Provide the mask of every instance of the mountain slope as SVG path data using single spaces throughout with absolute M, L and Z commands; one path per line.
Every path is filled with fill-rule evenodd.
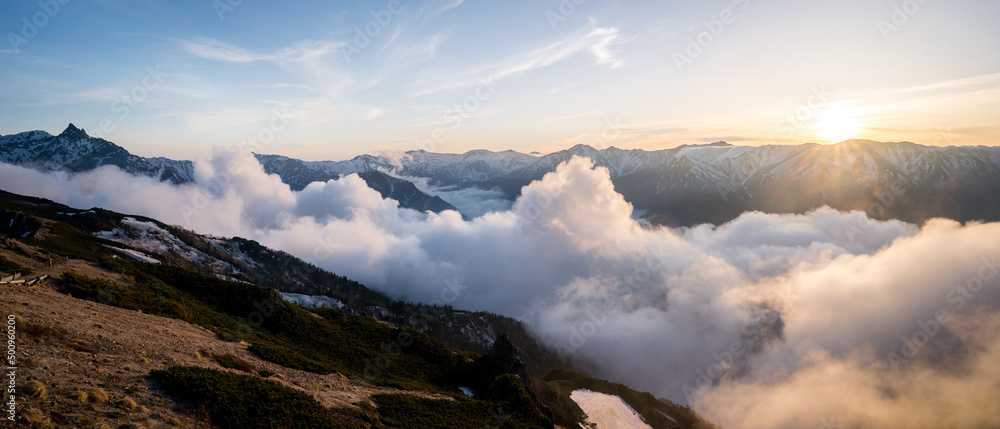
M 91 137 L 83 130 L 70 124 L 60 135 L 53 136 L 43 131 L 33 131 L 0 137 L 0 162 L 33 168 L 45 171 L 60 170 L 71 172 L 83 172 L 107 165 L 113 165 L 131 174 L 148 176 L 175 184 L 195 181 L 193 162 L 159 157 L 145 158 L 131 154 L 124 148 L 104 139 Z M 258 156 L 267 173 L 279 175 L 293 190 L 301 190 L 311 182 L 335 179 L 344 174 L 361 173 L 364 180 L 384 197 L 396 200 L 404 207 L 420 211 L 431 211 L 456 210 L 453 206 L 437 197 L 425 194 L 410 182 L 390 176 L 380 171 L 360 168 L 349 171 L 329 172 L 305 167 L 303 162 L 282 157 Z
M 59 338 L 77 338 L 84 342 L 66 343 L 46 352 L 53 356 L 73 356 L 65 347 L 133 355 L 139 362 L 106 360 L 81 364 L 81 371 L 63 371 L 58 379 L 62 396 L 66 387 L 87 384 L 90 363 L 122 364 L 133 379 L 154 368 L 150 376 L 163 384 L 130 389 L 128 378 L 115 383 L 115 390 L 154 397 L 165 392 L 190 407 L 201 404 L 221 427 L 242 427 L 238 416 L 259 408 L 296 416 L 320 411 L 306 399 L 271 382 L 257 380 L 274 376 L 323 404 L 345 395 L 330 391 L 335 384 L 374 406 L 350 402 L 322 412 L 351 427 L 481 427 L 499 415 L 503 424 L 518 427 L 552 427 L 550 407 L 566 404 L 568 392 L 542 392 L 538 375 L 569 364 L 539 346 L 517 321 L 486 313 L 469 313 L 442 307 L 429 308 L 390 300 L 352 281 L 312 267 L 284 253 L 267 249 L 252 241 L 202 236 L 146 218 L 132 217 L 96 208 L 82 211 L 45 200 L 0 192 L 0 218 L 13 220 L 0 226 L 0 261 L 5 267 L 59 276 L 50 280 L 57 290 L 78 300 L 63 297 L 35 299 L 37 310 L 26 314 L 36 326 L 64 323 L 60 312 L 43 311 L 41 301 L 60 302 L 65 306 L 87 307 L 87 323 Z M 162 332 L 158 325 L 208 330 L 212 335 L 197 335 L 199 350 L 179 349 L 177 357 L 155 342 L 160 335 L 142 335 L 144 330 Z M 342 302 L 344 310 L 316 309 L 309 311 L 283 301 L 278 291 L 257 282 L 277 286 L 279 290 L 321 293 Z M 251 388 L 256 402 L 275 395 L 297 396 L 291 410 L 270 402 L 244 404 L 220 399 Z M 72 409 L 33 411 L 32 417 L 74 423 L 80 410 Z M 692 411 L 663 401 L 676 421 L 703 423 Z M 56 386 L 57 376 L 30 365 L 31 376 Z M 448 340 L 481 346 L 482 352 L 465 352 L 447 347 Z M 129 312 L 109 310 L 105 305 L 139 312 L 142 323 L 118 320 Z M 0 301 L 25 299 L 19 290 L 4 288 Z M 213 369 L 216 365 L 248 373 L 236 378 Z M 190 323 L 156 322 L 158 316 Z M 476 395 L 472 400 L 460 393 L 460 386 Z M 182 419 L 199 418 L 189 407 Z M 142 410 L 134 419 L 154 418 Z M 510 337 L 526 347 L 515 347 Z M 81 304 L 81 298 L 98 304 Z
M 265 155 L 255 154 L 256 159 L 260 162 L 266 173 L 278 175 L 293 191 L 300 191 L 313 182 L 325 182 L 350 174 L 357 174 L 373 189 L 377 191 L 385 198 L 396 200 L 400 206 L 420 211 L 432 211 L 438 213 L 445 210 L 458 210 L 437 196 L 431 196 L 420 191 L 413 183 L 387 174 L 381 170 L 379 166 L 361 159 L 347 165 L 325 162 L 309 162 L 277 155 Z
M 514 319 L 490 313 L 458 311 L 447 306 L 432 306 L 395 301 L 356 282 L 321 269 L 284 252 L 267 248 L 254 241 L 237 237 L 231 238 L 206 237 L 176 226 L 170 226 L 149 218 L 125 215 L 98 208 L 79 210 L 39 198 L 25 197 L 0 190 L 0 218 L 17 213 L 23 221 L 0 225 L 0 233 L 13 237 L 27 236 L 43 249 L 75 258 L 97 261 L 102 257 L 126 256 L 120 249 L 143 254 L 153 259 L 218 277 L 273 288 L 281 292 L 328 296 L 344 304 L 346 310 L 354 314 L 368 315 L 393 324 L 412 327 L 435 336 L 450 346 L 479 353 L 486 353 L 498 334 L 506 332 L 535 364 L 538 376 L 553 368 L 572 366 L 569 362 L 550 351 L 532 337 L 524 325 Z M 57 230 L 61 235 L 43 232 L 39 236 L 37 224 L 27 218 L 44 220 L 55 225 L 46 227 L 44 231 Z M 35 225 L 36 231 L 24 230 L 25 226 Z
M 558 164 L 578 155 L 592 159 L 598 167 L 606 167 L 618 191 L 653 223 L 672 225 L 727 222 L 747 210 L 783 213 L 801 213 L 826 205 L 845 210 L 862 210 L 879 219 L 895 218 L 917 223 L 932 217 L 946 217 L 961 220 L 1000 220 L 1000 147 L 930 147 L 907 142 L 887 143 L 851 139 L 835 145 L 808 144 L 783 146 L 739 147 L 720 142 L 654 151 L 608 148 L 601 150 L 583 145 L 539 157 L 511 152 L 470 151 L 464 154 L 438 154 L 412 150 L 400 159 L 365 155 L 348 161 L 303 163 L 304 170 L 351 171 L 358 168 L 379 169 L 428 179 L 433 184 L 462 188 L 474 186 L 485 189 L 499 188 L 512 200 L 518 196 L 522 187 L 554 170 Z
M 919 224 L 932 217 L 946 217 L 961 221 L 978 220 L 1000 220 L 1000 147 L 930 147 L 907 142 L 886 143 L 851 139 L 835 145 L 735 146 L 722 142 L 652 151 L 611 147 L 599 150 L 584 144 L 546 155 L 476 150 L 460 154 L 433 153 L 419 150 L 393 155 L 363 155 L 344 161 L 304 161 L 277 155 L 255 155 L 268 173 L 278 175 L 296 191 L 315 181 L 327 181 L 348 174 L 359 174 L 371 188 L 409 208 L 439 212 L 455 209 L 447 194 L 429 195 L 404 177 L 418 177 L 457 193 L 466 188 L 500 189 L 508 200 L 515 200 L 524 186 L 539 179 L 573 156 L 587 157 L 608 170 L 616 188 L 644 218 L 658 225 L 686 226 L 702 223 L 724 224 L 748 209 L 776 213 L 803 213 L 824 205 L 844 210 L 862 210 L 877 219 L 895 218 Z M 115 165 L 129 172 L 181 183 L 193 180 L 193 164 L 189 161 L 137 157 L 110 142 L 92 138 L 72 124 L 57 137 L 38 130 L 0 137 L 0 161 L 52 170 L 84 171 L 102 165 Z

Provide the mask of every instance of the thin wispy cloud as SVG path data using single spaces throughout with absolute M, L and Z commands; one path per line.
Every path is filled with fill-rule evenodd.
M 899 93 L 910 93 L 945 90 L 968 89 L 993 88 L 1000 87 L 1000 73 L 991 73 L 957 79 L 948 80 L 931 84 L 898 89 L 893 92 Z
M 411 125 L 428 120 L 413 104 L 453 108 L 488 78 L 504 88 L 481 107 L 498 113 L 485 121 L 467 122 L 446 150 L 507 149 L 510 141 L 528 151 L 552 147 L 568 137 L 590 132 L 577 121 L 543 121 L 547 118 L 611 108 L 628 123 L 670 121 L 696 125 L 717 117 L 735 125 L 691 131 L 680 136 L 649 132 L 649 138 L 614 143 L 652 149 L 699 141 L 718 135 L 760 135 L 764 142 L 782 139 L 774 124 L 807 103 L 811 84 L 838 89 L 836 101 L 859 100 L 839 106 L 873 114 L 859 138 L 934 142 L 938 126 L 965 131 L 959 144 L 995 144 L 1000 138 L 995 122 L 1000 72 L 994 60 L 1000 29 L 988 18 L 1000 12 L 1000 5 L 983 3 L 975 8 L 939 4 L 940 13 L 918 13 L 886 43 L 875 22 L 889 17 L 892 9 L 870 10 L 870 20 L 858 20 L 858 8 L 871 9 L 869 2 L 846 0 L 848 4 L 818 4 L 806 12 L 791 0 L 776 0 L 776 14 L 765 13 L 758 2 L 652 2 L 640 8 L 617 2 L 516 1 L 501 6 L 460 0 L 422 0 L 372 4 L 308 1 L 244 5 L 226 13 L 223 22 L 211 6 L 195 7 L 183 4 L 98 2 L 86 9 L 65 9 L 19 47 L 0 46 L 0 92 L 9 109 L 0 109 L 0 124 L 13 129 L 52 129 L 70 121 L 95 124 L 111 103 L 102 90 L 128 91 L 143 78 L 145 67 L 160 64 L 166 70 L 193 74 L 198 79 L 169 78 L 128 116 L 154 135 L 188 141 L 186 158 L 200 156 L 217 137 L 184 130 L 176 123 L 157 125 L 152 118 L 244 107 L 248 100 L 270 99 L 293 106 L 316 106 L 313 133 L 286 137 L 317 148 L 330 141 L 330 152 L 349 157 L 370 151 L 373 140 L 394 148 L 432 132 Z M 368 107 L 394 111 L 400 126 L 377 129 L 351 120 Z M 10 32 L 21 35 L 23 18 L 39 12 L 37 3 L 12 3 L 5 15 Z M 502 121 L 547 126 L 547 130 L 529 126 L 496 134 Z M 799 127 L 787 143 L 814 141 L 806 127 Z M 115 137 L 137 145 L 150 140 L 140 135 L 119 133 Z M 691 59 L 678 74 L 675 53 Z M 679 114 L 668 113 L 686 105 L 698 105 L 696 110 Z M 735 14 L 718 28 L 724 7 Z M 360 137 L 350 143 L 330 136 L 344 134 Z M 877 130 L 917 130 L 904 135 Z M 787 43 L 787 50 L 775 51 L 776 41 Z M 272 32 L 259 38 L 263 24 Z M 698 41 L 688 50 L 688 37 Z
M 446 4 L 436 11 L 436 13 L 441 13 L 459 6 L 465 2 L 465 0 L 454 0 Z
M 618 28 L 593 28 L 586 31 L 570 35 L 522 53 L 511 56 L 496 63 L 472 69 L 453 77 L 448 77 L 450 82 L 415 92 L 412 96 L 424 95 L 445 90 L 469 86 L 479 85 L 482 79 L 499 80 L 516 77 L 533 70 L 550 66 L 584 52 L 589 52 L 593 57 L 597 65 L 609 65 L 614 68 L 621 64 L 621 60 L 615 59 L 609 48 L 614 43 L 619 40 Z
M 597 115 L 597 114 L 602 113 L 609 112 L 611 109 L 603 109 L 601 110 L 591 111 L 575 114 L 565 115 L 554 117 L 548 118 L 544 120 L 545 122 L 572 119 Z
M 581 83 L 579 82 L 572 82 L 552 89 L 546 92 L 547 95 L 551 96 L 556 94 L 564 90 L 575 87 L 581 85 Z
M 181 48 L 191 54 L 201 58 L 232 63 L 246 63 L 262 61 L 274 62 L 280 65 L 288 65 L 288 63 L 312 63 L 326 58 L 337 51 L 345 43 L 332 41 L 315 41 L 301 42 L 289 47 L 272 52 L 262 53 L 256 52 L 217 40 L 202 37 L 194 40 L 181 41 Z
M 606 64 L 611 66 L 611 68 L 615 68 L 621 65 L 623 61 L 615 58 L 613 54 L 610 50 L 610 46 L 619 41 L 618 29 L 612 28 L 596 28 L 591 35 L 596 35 L 601 37 L 598 42 L 590 46 L 589 49 L 598 64 L 604 65 Z

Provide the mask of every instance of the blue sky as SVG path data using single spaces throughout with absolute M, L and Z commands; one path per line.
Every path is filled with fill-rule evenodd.
M 332 1 L 263 2 L 258 0 L 179 1 L 45 0 L 3 2 L 0 14 L 0 135 L 40 128 L 57 134 L 70 122 L 140 154 L 192 159 L 208 155 L 212 145 L 232 146 L 258 135 L 254 150 L 311 159 L 344 159 L 358 154 L 423 149 L 445 152 L 485 149 L 551 152 L 577 144 L 653 149 L 720 140 L 749 145 L 814 141 L 826 143 L 852 137 L 942 145 L 1000 144 L 1000 25 L 1000 2 L 980 0 L 842 0 L 838 1 L 738 0 L 632 2 L 583 0 L 489 2 L 474 0 L 338 2 Z

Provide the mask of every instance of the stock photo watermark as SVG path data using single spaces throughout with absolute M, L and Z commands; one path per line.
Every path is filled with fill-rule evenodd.
M 371 44 L 373 40 L 380 36 L 392 21 L 394 17 L 402 12 L 403 8 L 398 0 L 392 0 L 387 3 L 385 8 L 378 10 L 373 10 L 369 11 L 371 19 L 363 25 L 354 27 L 355 33 L 351 43 L 344 45 L 341 49 L 345 58 L 349 61 L 353 55 L 359 54 Z
M 17 52 L 21 46 L 27 44 L 38 35 L 40 31 L 50 23 L 50 21 L 58 15 L 64 5 L 68 4 L 72 0 L 40 0 L 37 2 L 39 9 L 29 17 L 24 15 L 21 19 L 22 25 L 20 29 L 20 33 L 9 32 L 7 36 L 8 40 L 13 51 Z
M 623 126 L 618 116 L 613 118 L 606 118 L 604 122 L 605 125 L 599 136 L 595 137 L 591 142 L 591 146 L 599 150 L 610 147 L 623 133 Z
M 7 316 L 6 331 L 6 351 L 4 355 L 5 373 L 7 380 L 4 391 L 8 396 L 7 401 L 3 403 L 3 407 L 9 421 L 16 421 L 17 393 L 17 325 L 16 316 L 12 314 Z
M 139 83 L 135 85 L 127 91 L 121 93 L 113 99 L 110 105 L 110 111 L 117 115 L 113 117 L 109 116 L 101 119 L 98 124 L 98 133 L 97 137 L 102 137 L 114 132 L 117 128 L 116 121 L 123 121 L 129 118 L 134 110 L 147 100 L 149 94 L 160 86 L 167 74 L 161 71 L 161 65 L 158 65 L 145 67 L 146 73 Z
M 922 6 L 929 2 L 929 0 L 904 0 L 901 4 L 893 3 L 891 12 L 888 19 L 880 19 L 877 23 L 877 27 L 885 40 L 889 41 L 892 34 L 899 31 L 903 27 L 911 21 L 909 20 L 920 11 Z
M 787 113 L 778 121 L 777 130 L 784 138 L 788 139 L 793 137 L 797 131 L 809 121 L 814 119 L 816 111 L 820 109 L 824 106 L 832 102 L 835 92 L 827 90 L 825 85 L 815 85 L 810 88 L 810 94 L 807 99 L 806 103 Z
M 230 187 L 234 178 L 242 174 L 242 169 L 238 163 L 229 163 L 222 174 L 212 178 L 210 182 L 198 187 L 189 202 L 179 208 L 182 216 L 187 223 L 191 218 L 202 213 L 214 199 L 213 195 L 223 195 L 226 189 Z M 256 133 L 252 133 L 238 144 L 231 146 L 241 151 L 250 151 L 259 152 L 264 146 L 273 142 L 277 135 L 286 129 L 294 117 L 290 115 L 286 107 L 272 109 L 272 114 L 267 126 L 260 128 Z
M 683 73 L 687 67 L 694 63 L 699 58 L 723 35 L 727 27 L 736 23 L 738 12 L 746 11 L 750 6 L 750 0 L 732 0 L 732 6 L 721 9 L 713 19 L 702 21 L 703 30 L 696 36 L 686 38 L 687 43 L 684 49 L 674 52 L 672 56 L 679 73 Z
M 216 13 L 220 21 L 225 21 L 225 14 L 235 11 L 236 7 L 242 5 L 244 0 L 215 0 L 212 2 L 212 6 Z
M 997 259 L 997 254 L 991 257 L 983 256 L 981 260 L 982 264 L 963 282 L 955 284 L 948 292 L 945 297 L 947 304 L 934 312 L 933 317 L 916 321 L 916 328 L 911 334 L 900 337 L 901 344 L 899 352 L 887 352 L 886 357 L 893 370 L 897 371 L 917 355 L 921 349 L 940 333 L 942 328 L 951 322 L 953 316 L 962 310 L 986 288 L 992 280 L 999 285 L 1000 283 L 993 280 L 1000 274 L 1000 263 Z
M 878 222 L 870 217 L 884 218 L 888 216 L 889 211 L 896 203 L 900 197 L 904 196 L 907 190 L 905 183 L 894 181 L 889 184 L 888 190 L 878 189 L 872 192 L 872 196 L 875 200 L 866 207 L 865 216 L 858 218 L 858 222 L 847 224 L 842 227 L 842 231 L 846 238 L 848 245 L 856 245 L 860 237 Z
M 450 126 L 435 128 L 428 139 L 418 140 L 417 145 L 421 150 L 432 151 L 440 144 L 445 143 L 451 134 L 461 128 L 465 120 L 481 108 L 482 103 L 489 99 L 496 91 L 500 85 L 491 75 L 479 78 L 479 84 L 474 88 L 473 92 L 444 112 L 441 119 Z
M 783 326 L 780 311 L 770 308 L 755 312 L 751 312 L 750 319 L 740 327 L 738 339 L 732 341 L 726 349 L 712 354 L 713 362 L 705 367 L 696 369 L 695 374 L 694 386 L 688 383 L 681 387 L 688 403 L 693 403 L 695 397 L 699 394 L 707 391 L 720 379 L 735 369 L 739 359 L 750 353 L 760 350 L 768 339 L 772 337 L 775 332 Z M 775 301 L 779 303 L 785 308 L 789 308 L 797 297 L 796 293 L 790 286 L 775 292 Z
M 587 0 L 561 0 L 555 7 L 546 11 L 545 16 L 549 24 L 552 31 L 556 31 L 558 24 L 567 21 L 577 10 L 577 6 L 584 4 Z
M 648 287 L 653 278 L 655 273 L 662 272 L 670 255 L 662 249 L 654 249 L 647 246 L 644 262 L 637 265 L 631 274 L 626 275 L 623 279 L 616 280 L 613 286 L 614 296 L 604 301 L 604 305 L 596 309 L 584 309 L 586 319 L 573 324 L 570 328 L 565 340 L 554 340 L 550 345 L 561 358 L 567 359 L 586 344 L 590 338 L 596 335 L 608 322 L 610 317 L 620 313 L 625 309 L 625 297 L 633 294 Z

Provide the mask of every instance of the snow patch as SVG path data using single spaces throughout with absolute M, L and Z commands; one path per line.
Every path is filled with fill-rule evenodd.
M 583 389 L 579 389 L 572 392 L 570 396 L 588 416 L 588 422 L 596 424 L 599 429 L 626 429 L 645 428 L 652 429 L 633 408 L 618 396 Z
M 461 390 L 463 394 L 464 394 L 469 397 L 472 398 L 475 396 L 471 389 L 468 387 L 459 387 L 459 390 Z
M 676 423 L 677 423 L 676 419 L 667 414 L 662 411 L 657 410 L 658 412 L 666 418 Z
M 74 216 L 80 214 L 92 214 L 96 213 L 92 210 L 88 210 L 88 211 L 72 213 L 66 212 L 56 212 L 56 214 L 70 216 Z
M 124 244 L 150 253 L 165 255 L 173 253 L 188 261 L 203 265 L 209 266 L 213 272 L 230 272 L 235 271 L 231 265 L 208 255 L 203 252 L 188 245 L 165 229 L 152 222 L 140 221 L 131 217 L 125 217 L 121 222 L 120 226 L 108 231 L 97 232 L 95 236 Z
M 343 308 L 343 304 L 340 301 L 330 297 L 319 295 L 310 295 L 290 293 L 281 292 L 282 299 L 288 302 L 307 308 L 326 308 L 339 309 Z
M 107 247 L 123 254 L 141 262 L 157 264 L 161 262 L 160 261 L 145 254 L 141 252 L 129 249 L 127 249 L 104 245 Z

